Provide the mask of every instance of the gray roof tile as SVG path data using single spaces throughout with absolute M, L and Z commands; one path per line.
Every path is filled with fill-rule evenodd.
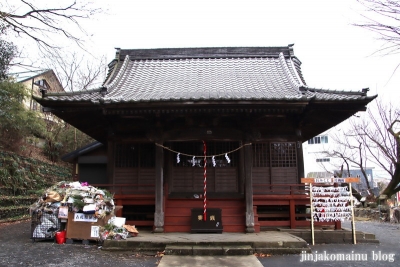
M 342 100 L 356 100 L 366 96 L 360 92 L 354 93 L 313 89 L 306 87 L 300 68 L 301 62 L 290 53 L 286 53 L 283 48 L 244 48 L 204 49 L 132 50 L 121 50 L 119 61 L 117 59 L 109 66 L 114 69 L 109 71 L 108 78 L 104 85 L 107 91 L 102 93 L 100 89 L 83 92 L 67 94 L 50 94 L 45 97 L 46 100 L 61 101 L 85 101 L 110 103 L 127 102 L 143 102 L 221 100 L 288 100 L 311 99 L 323 101 Z M 190 51 L 201 53 L 202 57 L 195 55 L 190 58 Z M 216 52 L 221 53 L 213 57 L 210 52 Z M 255 55 L 250 57 L 245 51 L 249 51 Z M 231 53 L 233 57 L 223 55 Z M 266 52 L 263 58 L 261 51 Z
M 112 102 L 186 100 L 230 100 L 253 99 L 262 100 L 271 99 L 298 98 L 303 96 L 298 89 L 303 82 L 293 74 L 292 64 L 289 59 L 279 58 L 242 58 L 172 59 L 131 60 L 127 56 L 118 74 L 109 84 L 105 84 L 108 92 L 104 98 L 104 102 Z
M 349 100 L 347 101 L 353 100 L 357 100 L 361 99 L 366 96 L 362 96 L 360 92 L 355 92 L 337 91 L 331 90 L 315 89 L 311 89 L 304 92 L 307 97 L 307 98 L 311 98 L 317 100 L 331 100 L 329 101 L 336 100 L 344 101 Z

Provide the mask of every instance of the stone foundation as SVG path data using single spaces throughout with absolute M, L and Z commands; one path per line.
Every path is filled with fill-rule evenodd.
M 389 215 L 390 211 L 391 210 L 387 208 L 389 207 L 383 207 L 379 208 L 354 208 L 354 216 L 357 218 L 366 218 L 371 220 L 382 221 L 390 221 L 391 216 Z

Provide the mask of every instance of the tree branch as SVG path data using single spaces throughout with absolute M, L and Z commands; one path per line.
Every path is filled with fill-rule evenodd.
M 31 2 L 24 0 L 20 0 L 21 6 L 16 9 L 14 9 L 10 5 L 7 10 L 0 10 L 0 20 L 5 26 L 2 31 L 7 30 L 13 32 L 18 36 L 23 37 L 27 37 L 37 43 L 39 47 L 46 49 L 55 49 L 59 48 L 52 40 L 51 36 L 49 34 L 61 35 L 82 47 L 82 41 L 75 32 L 71 29 L 67 29 L 66 24 L 70 28 L 72 24 L 78 29 L 80 33 L 86 33 L 80 24 L 81 20 L 90 18 L 96 14 L 103 11 L 99 8 L 93 8 L 88 4 L 78 5 L 76 1 L 65 4 L 58 2 L 51 2 L 52 7 L 44 8 L 34 6 Z M 24 10 L 22 13 L 18 14 L 13 10 Z

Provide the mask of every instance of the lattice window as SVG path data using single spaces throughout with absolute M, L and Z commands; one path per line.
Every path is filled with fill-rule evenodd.
M 141 143 L 139 147 L 140 156 L 139 157 L 140 162 L 139 165 L 140 167 L 151 168 L 155 167 L 156 156 L 155 155 L 155 145 L 152 143 Z
M 271 150 L 271 167 L 296 167 L 297 165 L 297 161 L 296 144 L 293 142 L 289 143 L 271 143 L 270 152 Z
M 308 144 L 315 144 L 328 143 L 328 136 L 317 136 L 315 137 L 314 137 L 308 140 Z
M 318 158 L 317 157 L 316 162 L 330 162 L 330 158 Z
M 269 157 L 269 143 L 256 143 L 252 145 L 253 155 L 253 167 L 268 167 L 270 166 Z
M 178 152 L 190 155 L 196 155 L 195 162 L 195 167 L 204 167 L 203 143 L 199 141 L 197 142 L 176 142 L 172 143 L 172 149 Z M 206 141 L 207 151 L 207 155 L 217 155 L 232 151 L 241 145 L 237 142 L 226 142 Z M 227 154 L 230 160 L 229 164 L 224 155 L 219 156 L 215 157 L 216 167 L 237 167 L 238 163 L 238 151 Z M 191 156 L 180 155 L 180 164 L 174 159 L 174 167 L 193 167 L 193 160 Z M 213 166 L 211 157 L 207 157 L 207 166 L 211 167 Z
M 115 152 L 115 167 L 120 168 L 134 168 L 141 167 L 150 168 L 155 167 L 155 145 L 152 143 L 131 143 L 129 144 L 117 144 Z

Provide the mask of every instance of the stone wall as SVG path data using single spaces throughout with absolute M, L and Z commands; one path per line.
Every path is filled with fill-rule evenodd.
M 32 158 L 21 156 L 11 152 L 0 151 L 0 222 L 11 221 L 23 218 L 29 218 L 29 207 L 38 200 L 41 195 L 43 190 L 60 181 L 72 181 L 71 168 L 68 166 L 64 166 L 55 164 L 51 164 Z
M 382 221 L 390 221 L 390 211 L 389 207 L 385 206 L 381 206 L 380 208 L 379 206 L 376 208 L 354 208 L 354 216 L 357 218 L 367 218 L 371 220 Z

